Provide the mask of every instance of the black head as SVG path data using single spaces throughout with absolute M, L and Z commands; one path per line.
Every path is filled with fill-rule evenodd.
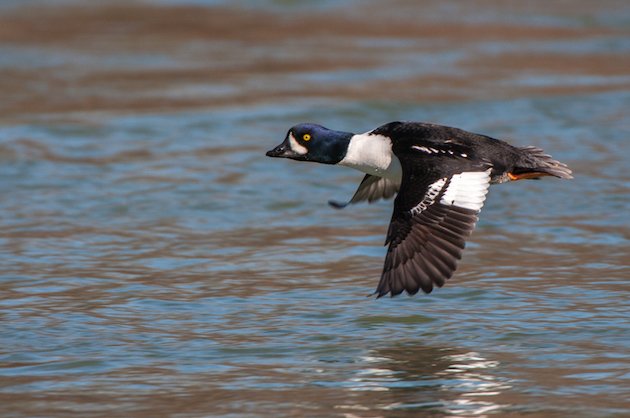
M 283 142 L 279 145 L 265 154 L 271 157 L 287 158 L 300 161 L 310 161 L 328 164 L 336 164 L 345 157 L 349 142 L 353 134 L 351 133 L 330 130 L 317 124 L 303 123 L 292 127 L 288 132 Z

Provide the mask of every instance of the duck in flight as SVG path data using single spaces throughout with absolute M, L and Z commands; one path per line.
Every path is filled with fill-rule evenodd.
M 395 296 L 405 291 L 412 296 L 421 290 L 429 294 L 435 286 L 440 287 L 452 276 L 462 255 L 466 240 L 473 230 L 490 184 L 551 176 L 571 180 L 573 174 L 567 165 L 553 159 L 538 147 L 515 147 L 504 141 L 454 128 L 428 123 L 396 121 L 386 124 L 366 133 L 360 134 L 331 130 L 316 124 L 304 123 L 292 127 L 281 144 L 266 153 L 267 156 L 351 167 L 367 174 L 348 203 L 329 201 L 332 207 L 341 208 L 354 203 L 395 197 L 393 213 L 388 230 L 385 244 L 388 248 L 381 277 L 375 292 L 378 298 L 388 294 Z

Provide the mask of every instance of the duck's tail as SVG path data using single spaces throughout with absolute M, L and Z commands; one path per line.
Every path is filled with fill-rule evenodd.
M 553 176 L 565 179 L 573 179 L 572 172 L 567 165 L 556 160 L 539 148 L 532 146 L 519 148 L 521 155 L 521 160 L 508 174 L 509 180 L 533 179 L 545 176 Z

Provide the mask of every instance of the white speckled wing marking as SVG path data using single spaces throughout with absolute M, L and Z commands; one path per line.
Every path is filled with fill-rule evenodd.
M 427 209 L 431 204 L 433 204 L 437 196 L 442 190 L 448 178 L 442 178 L 431 184 L 427 190 L 422 201 L 417 205 L 410 210 L 411 214 L 415 215 L 420 213 Z
M 412 148 L 413 149 L 426 153 L 431 154 L 432 151 L 429 148 L 422 146 L 413 145 Z
M 449 150 L 442 149 L 438 149 L 431 147 L 429 147 L 414 145 L 410 148 L 429 154 L 444 154 L 448 152 L 448 153 L 453 154 L 453 152 Z M 464 156 L 465 158 L 465 155 L 461 155 Z

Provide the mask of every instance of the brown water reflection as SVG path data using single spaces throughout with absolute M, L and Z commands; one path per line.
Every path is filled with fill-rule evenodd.
M 475 416 L 622 416 L 628 414 L 628 244 L 630 239 L 627 112 L 629 86 L 628 9 L 622 1 L 556 3 L 454 2 L 273 2 L 201 4 L 197 2 L 42 2 L 34 0 L 0 6 L 0 341 L 0 403 L 3 416 L 327 416 L 354 417 Z M 430 296 L 373 300 L 366 297 L 376 286 L 384 255 L 383 241 L 392 206 L 387 202 L 335 212 L 325 201 L 349 196 L 362 176 L 333 168 L 264 159 L 264 153 L 296 122 L 311 120 L 342 129 L 365 130 L 392 119 L 421 119 L 450 124 L 543 147 L 575 169 L 575 181 L 520 182 L 493 188 L 456 277 Z
M 13 65 L 1 67 L 0 87 L 5 97 L 0 107 L 4 119 L 25 114 L 95 110 L 110 111 L 146 111 L 250 104 L 285 98 L 316 97 L 337 97 L 346 100 L 382 100 L 385 91 L 387 100 L 417 101 L 519 97 L 523 95 L 610 91 L 628 87 L 627 70 L 630 66 L 627 52 L 607 46 L 627 33 L 623 25 L 596 24 L 618 10 L 624 10 L 623 2 L 608 1 L 609 6 L 589 6 L 587 1 L 558 9 L 543 2 L 526 6 L 489 1 L 485 9 L 467 6 L 446 6 L 441 2 L 424 2 L 422 7 L 402 1 L 385 9 L 377 4 L 359 8 L 346 5 L 330 10 L 275 12 L 258 8 L 249 10 L 224 7 L 160 6 L 136 3 L 116 3 L 22 7 L 5 11 L 0 18 L 0 38 Z M 546 80 L 529 80 L 544 73 Z M 584 19 L 593 19 L 592 24 L 581 24 Z M 381 16 L 377 25 L 370 17 Z M 559 46 L 547 48 L 545 43 Z

